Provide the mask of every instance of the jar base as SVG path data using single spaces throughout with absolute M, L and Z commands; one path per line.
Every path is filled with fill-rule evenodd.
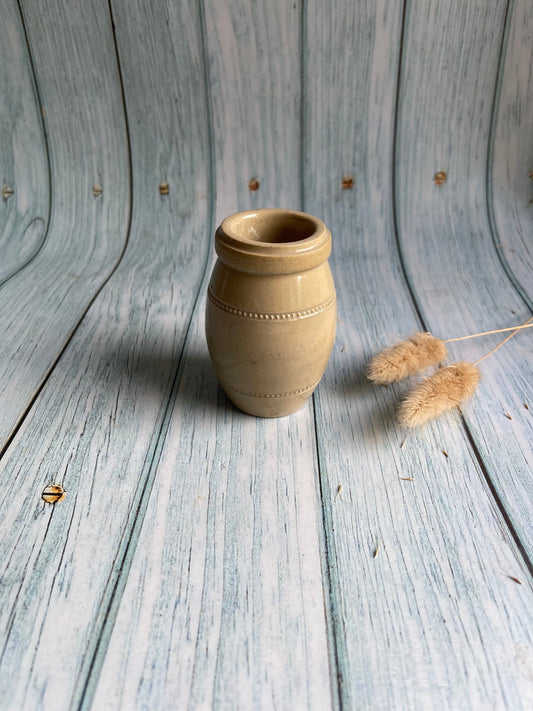
M 225 387 L 223 388 L 228 398 L 238 409 L 247 414 L 260 418 L 275 418 L 284 417 L 292 414 L 304 406 L 314 392 L 316 386 L 302 392 L 292 395 L 270 397 L 272 396 L 261 396 L 243 393 Z

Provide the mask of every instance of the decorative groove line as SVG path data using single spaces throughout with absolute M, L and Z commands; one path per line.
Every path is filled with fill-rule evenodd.
M 257 393 L 246 391 L 230 385 L 225 384 L 224 387 L 234 391 L 248 396 L 272 399 L 278 398 L 282 398 L 294 396 L 304 393 L 312 389 L 316 388 L 320 380 L 315 382 L 315 383 L 288 393 L 270 394 Z
M 336 302 L 336 294 L 330 296 L 327 300 L 316 306 L 303 310 L 293 312 L 279 313 L 265 313 L 245 311 L 232 306 L 224 302 L 214 295 L 210 287 L 207 293 L 211 302 L 218 308 L 237 317 L 255 320 L 284 321 L 298 320 L 304 318 L 320 313 L 326 310 Z

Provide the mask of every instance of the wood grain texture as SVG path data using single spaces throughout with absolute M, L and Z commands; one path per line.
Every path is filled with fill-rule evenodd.
M 322 526 L 317 485 L 316 449 L 311 402 L 292 418 L 261 421 L 241 414 L 230 405 L 217 385 L 209 363 L 204 335 L 204 297 L 196 306 L 165 447 L 153 479 L 155 483 L 106 655 L 100 658 L 101 674 L 94 692 L 93 708 L 215 708 L 219 709 L 330 708 L 331 702 L 330 675 L 322 573 Z M 292 137 L 298 134 L 298 112 L 287 113 L 300 65 L 286 64 L 286 57 L 297 57 L 279 3 L 268 3 L 258 12 L 267 14 L 264 22 L 257 21 L 255 4 L 228 3 L 227 14 L 241 19 L 237 35 L 215 23 L 222 5 L 206 6 L 207 52 L 210 61 L 214 111 L 224 115 L 213 121 L 216 183 L 222 193 L 215 211 L 253 208 L 258 196 L 250 193 L 242 167 L 259 155 L 261 163 L 261 199 L 270 204 L 298 205 L 300 186 L 294 175 L 298 144 L 292 146 Z M 278 132 L 276 155 L 271 156 L 271 126 L 260 132 L 249 117 L 271 113 Z M 235 85 L 235 52 L 247 52 L 249 74 Z M 276 87 L 276 101 L 271 105 L 272 81 L 283 74 L 285 83 Z M 281 170 L 285 147 L 289 148 L 287 173 Z M 232 127 L 231 142 L 226 142 L 226 124 Z M 253 103 L 247 95 L 253 86 Z M 207 290 L 207 278 L 200 293 Z
M 129 211 L 129 168 L 123 106 L 111 27 L 105 2 L 86 3 L 75 1 L 65 9 L 55 2 L 28 2 L 21 3 L 45 114 L 45 123 L 51 163 L 51 188 L 53 196 L 48 238 L 34 259 L 0 288 L 0 451 L 28 407 L 95 294 L 116 264 L 125 243 Z M 92 189 L 95 184 L 103 186 L 103 193 L 96 199 Z M 24 194 L 25 187 L 17 180 L 19 190 Z
M 211 225 L 209 150 L 201 37 L 196 3 L 174 5 L 166 14 L 151 6 L 127 2 L 116 7 L 132 148 L 134 207 L 128 248 L 119 266 L 85 316 L 2 460 L 1 531 L 2 590 L 1 627 L 4 631 L 0 667 L 0 703 L 13 708 L 77 708 L 84 696 L 86 681 L 105 627 L 111 599 L 116 597 L 121 575 L 127 576 L 127 555 L 152 484 L 152 473 L 169 420 L 169 402 L 192 309 L 204 269 Z M 54 508 L 40 501 L 44 485 L 59 482 L 68 493 Z M 169 195 L 160 195 L 159 183 L 169 182 Z M 106 10 L 99 22 L 112 25 Z M 68 23 L 75 24 L 75 17 L 68 12 Z
M 514 0 L 510 5 L 507 34 L 500 68 L 499 87 L 494 119 L 493 150 L 489 167 L 489 201 L 496 245 L 531 308 L 533 300 L 533 147 L 531 137 L 533 133 L 533 60 L 531 39 L 533 24 L 533 6 L 526 0 Z
M 217 224 L 226 216 L 236 211 L 258 207 L 282 207 L 298 209 L 300 201 L 300 50 L 300 24 L 301 2 L 286 2 L 279 0 L 258 3 L 206 0 L 205 9 L 214 142 L 216 164 Z M 250 180 L 256 180 L 260 187 L 254 191 L 249 188 Z
M 452 337 L 523 323 L 531 313 L 505 274 L 493 244 L 487 211 L 486 176 L 491 115 L 506 8 L 506 2 L 493 3 L 489 9 L 484 2 L 434 4 L 427 15 L 427 3 L 411 2 L 406 33 L 398 123 L 396 187 L 401 248 L 409 278 L 427 327 L 438 337 Z M 463 413 L 492 485 L 531 561 L 533 556 L 531 517 L 533 498 L 529 468 L 533 459 L 533 418 L 525 406 L 533 397 L 531 353 L 532 334 L 523 333 L 479 366 L 484 380 Z M 477 360 L 503 339 L 499 335 L 452 345 L 451 359 Z M 438 187 L 432 178 L 438 170 L 446 170 L 449 180 Z
M 396 88 L 402 29 L 401 8 L 385 2 L 336 5 L 335 14 L 317 2 L 307 2 L 305 63 L 305 209 L 325 219 L 333 234 L 332 266 L 339 294 L 339 324 L 336 349 L 317 395 L 317 431 L 331 591 L 331 614 L 342 706 L 351 709 L 392 709 L 527 708 L 532 698 L 532 684 L 522 660 L 531 658 L 531 631 L 524 623 L 533 597 L 529 575 L 456 415 L 444 418 L 423 432 L 408 438 L 396 423 L 396 408 L 406 385 L 373 388 L 363 373 L 371 354 L 400 337 L 421 329 L 399 263 L 394 230 L 392 166 Z M 430 32 L 434 15 L 441 8 L 450 21 L 458 4 L 427 2 L 415 21 L 413 8 L 403 51 L 411 54 L 421 98 L 439 91 L 434 74 L 423 74 L 429 62 L 426 52 L 415 53 L 415 45 L 429 33 L 441 73 L 445 76 L 446 57 L 438 42 L 438 30 Z M 407 100 L 401 84 L 402 100 L 417 116 L 403 126 L 412 128 L 411 152 L 427 149 L 414 140 L 427 107 Z M 434 256 L 423 251 L 417 271 L 440 266 Z M 354 186 L 343 190 L 342 175 L 351 175 Z M 402 182 L 399 195 L 417 194 Z M 514 575 L 524 582 L 519 585 L 507 575 Z
M 0 285 L 27 263 L 41 246 L 45 237 L 49 216 L 50 201 L 49 168 L 39 100 L 34 81 L 32 65 L 17 4 L 14 0 L 3 3 L 0 27 L 0 56 L 1 60 L 0 83 L 0 169 L 0 272 Z
M 486 187 L 492 107 L 505 17 L 511 20 L 502 77 L 514 67 L 521 19 L 530 17 L 518 0 L 509 14 L 505 2 L 408 0 L 404 9 L 385 0 L 336 3 L 335 10 L 316 0 L 304 4 L 129 0 L 61 6 L 29 0 L 22 5 L 47 116 L 53 197 L 49 238 L 37 256 L 1 289 L 0 405 L 5 438 L 26 413 L 0 464 L 0 706 L 9 709 L 369 709 L 525 709 L 533 707 L 533 582 L 528 568 L 531 448 L 529 338 L 523 333 L 482 366 L 486 380 L 462 419 L 455 412 L 408 438 L 396 423 L 396 405 L 410 383 L 386 388 L 371 387 L 363 371 L 373 352 L 425 326 L 444 336 L 524 320 L 528 309 L 503 270 L 492 240 Z M 314 401 L 288 419 L 261 421 L 242 415 L 228 403 L 211 370 L 202 333 L 211 239 L 216 222 L 228 213 L 261 205 L 300 207 L 323 219 L 333 232 L 332 266 L 339 296 L 338 343 Z M 52 507 L 40 500 L 42 489 L 51 482 L 65 486 L 66 497 Z M 490 342 L 455 345 L 452 353 L 473 359 L 493 346 Z M 509 140 L 503 113 L 495 125 L 494 157 Z M 503 183 L 510 185 L 517 154 L 510 150 Z M 529 121 L 521 107 L 516 128 L 521 137 Z M 432 177 L 446 169 L 448 181 L 438 187 Z M 132 192 L 129 196 L 128 135 L 131 148 Z M 131 231 L 122 255 L 132 197 Z M 116 35 L 122 76 L 117 68 L 112 26 Z M 525 223 L 512 217 L 516 240 Z M 121 78 L 129 125 L 123 120 Z
M 237 412 L 226 399 L 208 365 L 203 330 L 203 299 L 186 350 L 184 369 L 168 435 L 131 570 L 94 699 L 93 708 L 179 708 L 256 709 L 299 708 L 324 709 L 330 706 L 329 674 L 320 561 L 320 508 L 317 495 L 313 419 L 308 407 L 290 419 L 258 420 Z

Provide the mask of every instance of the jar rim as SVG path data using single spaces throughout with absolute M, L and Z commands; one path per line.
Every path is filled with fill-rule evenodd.
M 306 270 L 317 266 L 328 258 L 331 251 L 331 234 L 320 219 L 306 213 L 293 210 L 276 208 L 263 208 L 235 213 L 225 218 L 217 230 L 215 238 L 215 246 L 217 254 L 222 261 L 238 270 L 256 273 L 287 273 Z

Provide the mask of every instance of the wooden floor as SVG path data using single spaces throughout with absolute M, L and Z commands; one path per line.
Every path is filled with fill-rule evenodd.
M 367 360 L 381 348 L 420 329 L 445 338 L 523 323 L 533 312 L 533 6 L 529 0 L 436 0 L 376 1 L 268 0 L 110 1 L 2 0 L 0 28 L 0 514 L 0 709 L 75 709 L 382 710 L 454 710 L 533 709 L 533 331 L 524 331 L 480 365 L 484 379 L 469 404 L 408 437 L 396 421 L 396 406 L 411 383 L 386 388 L 372 386 L 364 375 Z M 331 263 L 338 292 L 338 338 L 325 376 L 309 404 L 290 418 L 259 421 L 231 407 L 211 370 L 202 330 L 214 228 L 228 213 L 262 206 L 302 209 L 323 219 L 334 235 Z M 501 340 L 501 335 L 452 344 L 451 359 L 477 360 Z M 67 496 L 52 506 L 40 494 L 50 484 L 63 485 Z

